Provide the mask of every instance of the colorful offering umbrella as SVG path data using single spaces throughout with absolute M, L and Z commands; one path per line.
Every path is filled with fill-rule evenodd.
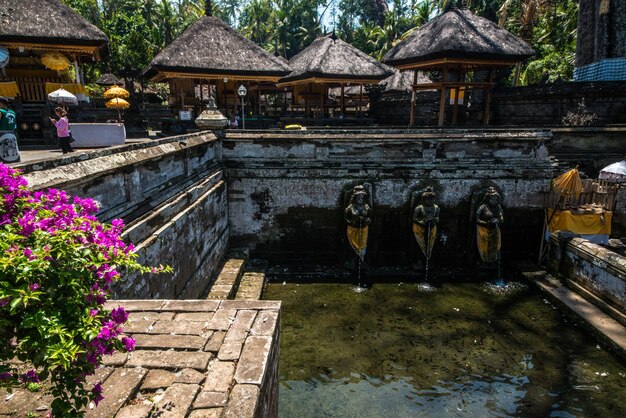
M 129 97 L 129 92 L 125 89 L 121 87 L 115 86 L 114 86 L 104 92 L 103 94 L 105 98 L 109 99 L 120 98 L 124 99 Z
M 41 60 L 42 64 L 51 70 L 60 71 L 66 70 L 70 65 L 69 59 L 64 55 L 60 53 L 56 52 L 49 52 L 42 55 Z
M 48 94 L 48 99 L 53 102 L 64 105 L 78 105 L 78 100 L 76 96 L 68 91 L 62 88 L 54 91 Z

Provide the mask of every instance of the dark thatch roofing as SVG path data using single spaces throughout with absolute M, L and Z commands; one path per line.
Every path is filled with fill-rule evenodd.
M 392 69 L 338 38 L 333 34 L 318 38 L 302 51 L 288 62 L 294 71 L 279 81 L 279 83 L 290 82 L 312 78 L 323 78 L 353 80 L 381 80 L 392 74 Z
M 95 83 L 102 86 L 112 86 L 114 85 L 121 86 L 125 83 L 124 82 L 114 75 L 110 73 L 104 73 Z
M 69 45 L 92 46 L 98 47 L 102 53 L 107 53 L 108 38 L 103 32 L 69 7 L 63 4 L 58 0 L 0 0 L 0 46 L 4 43 L 32 43 L 56 45 Z
M 416 30 L 386 53 L 382 60 L 386 64 L 397 66 L 445 58 L 482 60 L 521 61 L 533 55 L 534 51 L 529 44 L 487 19 L 475 15 L 467 9 L 452 8 L 453 9 L 433 19 Z
M 404 71 L 395 70 L 393 75 L 381 81 L 379 84 L 385 87 L 384 92 L 411 92 L 414 79 L 414 75 L 415 71 L 412 70 Z M 427 75 L 420 71 L 418 71 L 417 83 L 420 84 L 430 83 L 432 81 Z
M 257 76 L 268 76 L 281 77 L 292 71 L 285 61 L 274 56 L 240 34 L 218 18 L 211 16 L 204 16 L 192 25 L 153 59 L 145 74 L 149 78 L 153 78 L 161 71 L 213 75 L 229 75 L 250 76 L 252 80 Z

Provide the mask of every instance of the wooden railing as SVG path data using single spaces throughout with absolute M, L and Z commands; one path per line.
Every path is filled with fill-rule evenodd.
M 565 210 L 573 208 L 578 208 L 584 205 L 589 205 L 593 204 L 599 206 L 608 211 L 613 211 L 615 208 L 619 184 L 605 180 L 583 179 L 583 191 L 579 196 L 571 195 L 563 195 L 552 190 L 546 195 L 545 208 L 554 208 L 560 210 Z
M 22 78 L 17 80 L 17 81 L 23 101 L 27 102 L 38 101 L 45 101 L 47 97 L 46 93 L 45 86 L 46 81 L 52 81 L 41 78 Z

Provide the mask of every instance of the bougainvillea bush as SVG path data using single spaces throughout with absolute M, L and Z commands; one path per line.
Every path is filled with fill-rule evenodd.
M 103 397 L 100 382 L 90 387 L 84 381 L 95 372 L 103 356 L 118 351 L 126 352 L 133 350 L 135 341 L 121 332 L 128 315 L 121 306 L 111 310 L 103 309 L 112 284 L 128 271 L 155 272 L 169 268 L 149 268 L 138 264 L 132 245 L 124 242 L 120 237 L 123 226 L 122 220 L 114 220 L 110 225 L 99 222 L 95 216 L 99 205 L 93 200 L 69 196 L 61 190 L 32 191 L 27 188 L 27 183 L 16 171 L 0 163 L 0 387 L 11 388 L 49 379 L 54 400 L 51 407 L 53 417 L 81 416 L 89 402 L 98 403 Z

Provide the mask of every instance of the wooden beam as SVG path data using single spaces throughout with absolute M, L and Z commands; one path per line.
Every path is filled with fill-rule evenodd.
M 414 87 L 417 83 L 417 71 L 414 71 L 414 76 L 413 80 L 412 93 L 411 102 L 410 117 L 409 126 L 412 127 L 415 125 L 415 111 L 416 91 Z
M 440 90 L 439 116 L 438 126 L 442 127 L 445 122 L 445 109 L 446 89 L 445 82 L 447 81 L 448 73 L 448 68 L 444 66 L 443 71 L 443 83 Z
M 460 91 L 461 87 L 457 87 L 454 89 L 455 93 L 454 104 L 452 118 L 452 124 L 455 125 L 457 124 L 457 117 Z M 462 76 L 463 72 L 459 70 L 457 73 L 457 82 L 461 82 L 462 80 Z
M 501 60 L 489 60 L 471 59 L 449 58 L 440 58 L 421 62 L 392 65 L 402 71 L 417 69 L 440 69 L 445 66 L 450 68 L 451 67 L 459 66 L 466 67 L 489 67 L 508 66 L 512 66 L 519 62 L 523 61 L 523 59 Z
M 341 115 L 344 116 L 345 111 L 344 88 L 344 84 L 341 84 L 341 104 L 340 102 Z
M 489 124 L 490 109 L 491 89 L 489 87 L 485 92 L 483 111 L 483 122 L 484 126 Z M 493 83 L 494 70 L 492 67 L 489 71 L 489 83 Z

